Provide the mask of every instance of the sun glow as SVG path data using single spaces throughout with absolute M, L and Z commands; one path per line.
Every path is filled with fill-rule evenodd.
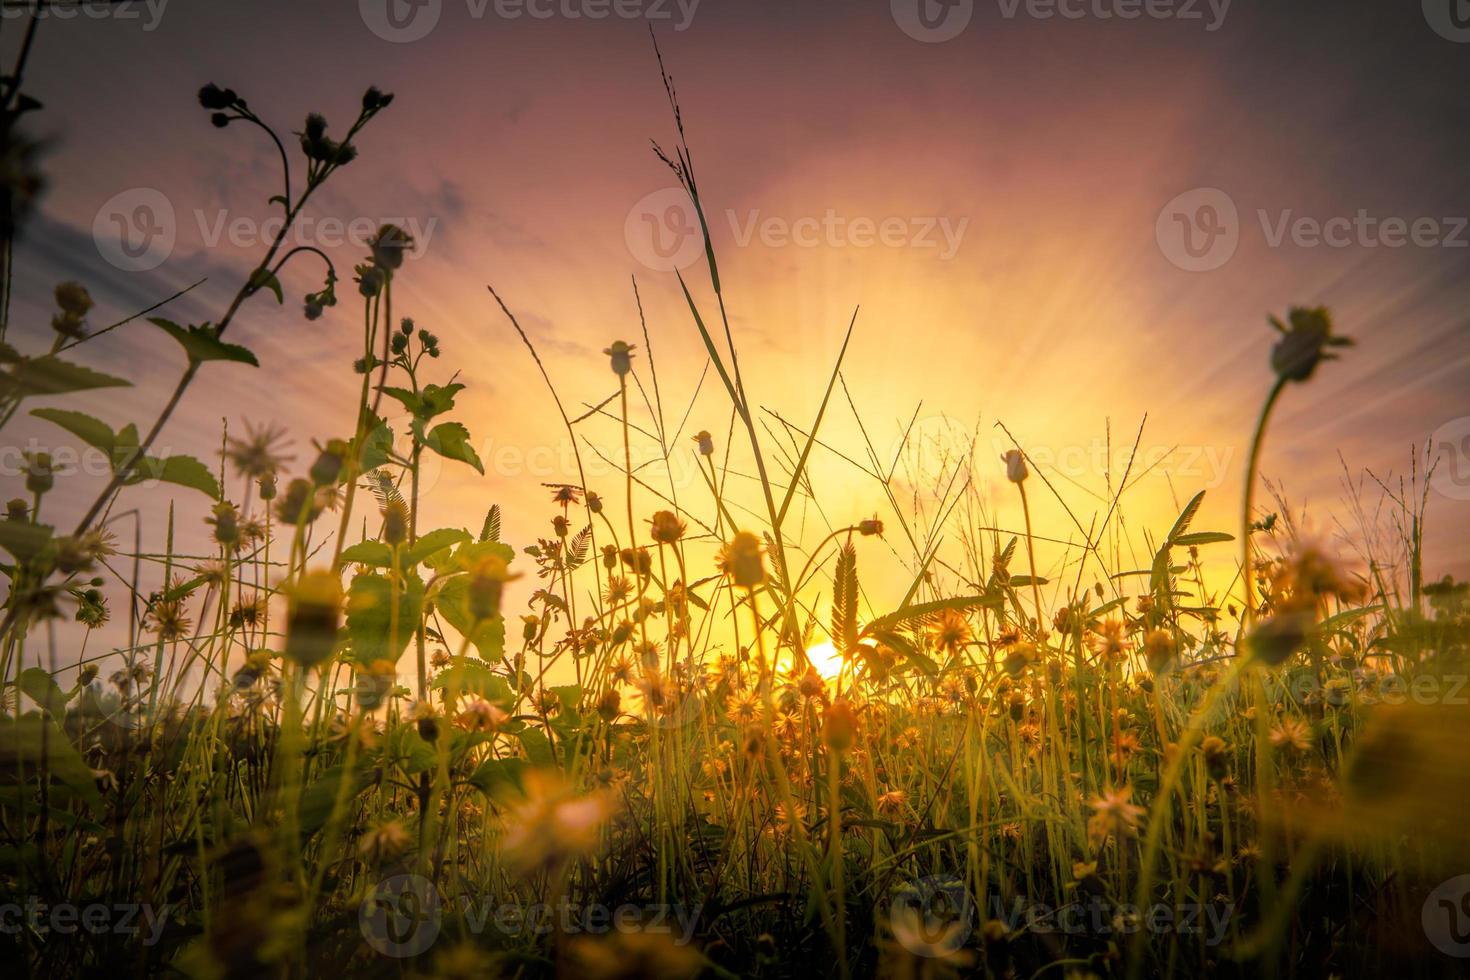
M 842 658 L 831 642 L 821 642 L 807 647 L 806 652 L 808 659 L 822 677 L 830 680 L 837 677 L 843 666 Z

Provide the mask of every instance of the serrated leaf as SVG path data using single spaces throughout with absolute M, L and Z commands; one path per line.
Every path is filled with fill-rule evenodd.
M 483 697 L 508 711 L 516 699 L 507 679 L 484 666 L 476 663 L 458 663 L 440 670 L 430 682 L 430 687 L 448 692 L 456 692 L 461 695 L 472 694 Z
M 856 568 L 856 553 L 852 543 L 848 540 L 839 551 L 834 576 L 831 633 L 838 651 L 849 656 L 857 645 L 857 620 L 858 582 Z
M 370 473 L 387 463 L 392 450 L 393 436 L 391 428 L 384 421 L 376 420 L 368 429 L 364 437 L 359 459 L 359 472 Z
M 379 391 L 401 403 L 410 413 L 416 416 L 421 412 L 423 405 L 421 397 L 409 389 L 391 386 L 380 386 Z
M 445 528 L 428 532 L 423 535 L 406 551 L 402 561 L 403 567 L 410 568 L 424 561 L 431 556 L 443 550 L 472 540 L 470 533 L 462 529 Z
M 470 783 L 486 795 L 498 800 L 508 800 L 520 795 L 523 789 L 523 775 L 527 765 L 525 760 L 517 758 L 506 758 L 502 759 L 487 759 L 478 766 L 468 779 Z
M 349 587 L 346 617 L 352 660 L 365 666 L 379 659 L 396 663 L 414 634 L 423 608 L 424 585 L 417 575 L 410 574 L 404 577 L 397 596 L 397 631 L 393 632 L 393 590 L 389 578 L 375 573 L 363 573 L 354 577 Z
M 390 567 L 392 559 L 392 551 L 386 543 L 378 541 L 363 541 L 344 549 L 340 556 L 342 561 L 359 564 L 380 567 Z
M 1202 489 L 1187 504 L 1176 520 L 1167 537 L 1166 542 L 1177 543 L 1177 539 L 1187 531 L 1189 525 L 1196 515 L 1201 505 L 1205 493 Z
M 438 425 L 422 437 L 423 444 L 445 458 L 461 461 L 470 465 L 483 475 L 484 471 L 483 465 L 478 455 L 470 443 L 470 435 L 465 426 L 457 422 L 446 422 Z
M 216 328 L 206 325 L 185 327 L 161 317 L 150 317 L 149 322 L 162 329 L 177 341 L 184 350 L 190 362 L 196 364 L 211 361 L 230 361 L 259 367 L 257 357 L 245 347 L 220 341 Z
M 549 738 L 541 729 L 529 727 L 518 733 L 531 765 L 540 767 L 555 765 L 555 757 Z
M 948 609 L 965 610 L 986 607 L 998 607 L 1003 604 L 999 596 L 979 595 L 957 597 L 906 606 L 894 612 L 870 621 L 863 629 L 863 635 L 876 635 L 877 631 L 888 630 L 907 623 L 925 619 L 934 614 Z
M 156 468 L 150 467 L 156 479 L 166 482 L 198 490 L 211 498 L 219 499 L 221 495 L 219 486 L 212 472 L 201 462 L 193 457 L 181 455 L 169 457 L 161 461 L 148 460 L 150 464 L 157 463 Z
M 31 415 L 53 423 L 67 430 L 89 445 L 111 453 L 116 441 L 116 435 L 108 425 L 100 420 L 81 412 L 61 409 L 43 408 L 32 410 Z
M 1181 535 L 1172 542 L 1175 546 L 1187 547 L 1215 543 L 1222 543 L 1236 540 L 1233 535 L 1223 532 L 1195 532 Z
M 16 397 L 43 396 L 112 387 L 131 387 L 131 382 L 58 358 L 53 354 L 20 362 L 15 368 L 11 376 Z
M 501 511 L 498 504 L 494 504 L 489 509 L 479 538 L 479 542 L 499 542 L 501 531 Z

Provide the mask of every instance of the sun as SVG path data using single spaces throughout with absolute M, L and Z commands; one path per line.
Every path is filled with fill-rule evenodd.
M 808 659 L 822 677 L 830 680 L 838 676 L 843 666 L 842 658 L 831 642 L 821 642 L 807 647 L 806 652 Z

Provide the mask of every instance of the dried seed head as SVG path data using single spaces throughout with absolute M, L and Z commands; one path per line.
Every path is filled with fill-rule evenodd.
M 304 667 L 312 667 L 330 658 L 335 648 L 340 623 L 343 594 L 341 582 L 336 573 L 325 569 L 304 572 L 287 590 L 288 604 L 285 656 Z

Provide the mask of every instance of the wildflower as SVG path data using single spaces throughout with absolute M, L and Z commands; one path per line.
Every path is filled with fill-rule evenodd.
M 164 642 L 172 642 L 185 638 L 192 627 L 192 620 L 185 614 L 182 599 L 173 599 L 159 598 L 149 608 L 144 624 L 145 628 L 153 632 Z
M 884 531 L 884 525 L 882 521 L 876 517 L 860 521 L 858 527 L 859 533 L 864 536 L 882 536 Z
M 312 481 L 318 488 L 332 486 L 337 482 L 349 451 L 348 443 L 340 439 L 332 439 L 322 446 L 317 459 L 308 473 Z
M 857 720 L 852 708 L 847 699 L 839 699 L 831 704 L 824 714 L 824 723 L 822 735 L 824 744 L 834 752 L 841 753 L 850 748 L 856 734 Z
M 621 696 L 616 688 L 609 688 L 599 699 L 596 706 L 596 710 L 600 718 L 606 723 L 610 723 L 618 717 L 621 712 Z
M 530 643 L 534 642 L 540 630 L 542 620 L 539 616 L 531 615 L 522 615 L 522 638 L 525 643 Z
M 373 711 L 380 707 L 393 688 L 396 677 L 396 669 L 394 663 L 383 658 L 373 662 L 365 669 L 358 672 L 355 691 L 355 698 L 359 706 L 365 711 Z
M 617 566 L 619 559 L 619 553 L 617 548 L 611 544 L 603 545 L 602 552 L 602 561 L 604 568 L 610 571 Z
M 825 692 L 825 683 L 821 675 L 812 665 L 808 665 L 798 684 L 798 690 L 803 698 L 811 699 L 820 697 Z
M 285 495 L 280 498 L 276 505 L 276 515 L 283 522 L 290 525 L 309 524 L 315 521 L 325 508 L 326 499 L 307 479 L 298 478 L 292 480 L 287 486 Z
M 1282 381 L 1304 382 L 1308 380 L 1322 361 L 1335 359 L 1335 355 L 1328 352 L 1328 348 L 1351 346 L 1353 342 L 1350 338 L 1332 335 L 1331 313 L 1324 307 L 1306 308 L 1293 306 L 1288 313 L 1289 326 L 1273 315 L 1268 322 L 1282 335 L 1271 351 L 1271 366 Z
M 374 113 L 390 105 L 394 98 L 393 93 L 383 93 L 375 86 L 371 86 L 365 92 L 362 98 L 362 109 L 364 113 Z
M 708 430 L 702 430 L 692 437 L 697 446 L 699 453 L 704 456 L 712 456 L 714 451 L 713 440 L 711 434 Z
M 245 437 L 227 437 L 224 452 L 225 458 L 241 476 L 255 480 L 261 480 L 278 472 L 292 457 L 283 455 L 281 451 L 287 446 L 285 430 L 270 424 L 258 427 L 247 421 L 245 425 Z
M 77 594 L 78 603 L 75 615 L 76 621 L 91 629 L 101 628 L 110 619 L 110 611 L 105 597 L 99 589 L 91 588 Z
M 391 547 L 395 548 L 406 542 L 408 537 L 410 516 L 407 503 L 401 499 L 393 498 L 388 500 L 383 509 L 382 540 Z
M 1283 718 L 1280 723 L 1272 728 L 1269 735 L 1271 743 L 1276 749 L 1293 753 L 1305 753 L 1310 747 L 1311 730 L 1309 725 L 1303 720 L 1291 718 Z
M 81 285 L 73 281 L 67 281 L 56 286 L 54 296 L 60 312 L 53 317 L 51 324 L 54 330 L 65 338 L 79 339 L 86 336 L 85 317 L 95 305 L 87 290 Z
M 415 243 L 413 237 L 407 232 L 395 225 L 385 224 L 379 228 L 376 235 L 369 243 L 374 264 L 384 270 L 395 271 L 401 267 L 406 253 L 413 248 Z
M 499 616 L 504 584 L 519 577 L 509 572 L 506 560 L 494 554 L 486 554 L 469 570 L 466 597 L 471 616 L 477 623 Z
M 944 609 L 932 620 L 928 628 L 928 638 L 934 648 L 953 655 L 971 641 L 971 632 L 968 622 L 958 610 Z
M 1029 473 L 1024 454 L 1018 449 L 1010 449 L 1001 458 L 1006 466 L 1007 479 L 1011 482 L 1018 484 L 1022 483 L 1028 477 Z
M 718 567 L 738 587 L 752 590 L 764 583 L 767 577 L 764 561 L 763 545 L 759 537 L 750 532 L 742 531 L 736 533 L 732 539 L 722 547 L 717 562 Z
M 1245 645 L 1253 657 L 1269 666 L 1279 666 L 1304 647 L 1309 637 L 1315 631 L 1315 613 L 1309 610 L 1298 610 L 1279 613 L 1257 624 L 1245 638 Z
M 383 865 L 391 863 L 406 852 L 412 843 L 412 836 L 398 821 L 394 820 L 380 825 L 364 835 L 359 843 L 358 852 L 366 862 L 376 865 Z
M 28 493 L 39 496 L 48 492 L 53 488 L 55 470 L 52 458 L 49 453 L 40 452 L 34 453 L 27 452 L 23 455 L 26 462 L 26 477 L 25 486 Z
M 1107 663 L 1122 659 L 1125 653 L 1124 642 L 1125 625 L 1118 617 L 1111 617 L 1099 624 L 1094 625 L 1091 629 L 1093 650 Z
M 257 594 L 249 597 L 241 597 L 232 608 L 229 621 L 231 629 L 249 628 L 253 629 L 264 621 L 267 607 L 267 601 L 265 597 Z
M 901 811 L 907 799 L 907 793 L 901 789 L 892 789 L 880 794 L 877 799 L 877 805 L 880 812 L 891 814 L 895 814 Z
M 603 504 L 600 495 L 593 491 L 587 489 L 586 494 L 586 504 L 589 510 L 593 514 L 602 514 Z
M 1147 634 L 1144 641 L 1144 656 L 1149 669 L 1155 674 L 1163 673 L 1172 667 L 1177 653 L 1175 639 L 1171 632 L 1156 628 Z
M 577 487 L 566 484 L 542 484 L 553 489 L 552 501 L 563 506 L 574 505 L 580 503 L 580 491 Z
M 214 540 L 228 551 L 236 550 L 241 538 L 238 517 L 238 512 L 234 504 L 227 501 L 220 501 L 213 506 L 211 516 L 206 519 L 206 523 L 214 528 Z
M 1200 744 L 1200 752 L 1205 762 L 1206 768 L 1211 778 L 1218 780 L 1223 779 L 1227 772 L 1229 746 L 1225 741 L 1217 736 L 1207 736 Z
M 507 814 L 505 833 L 502 844 L 504 859 L 514 868 L 524 873 L 557 867 L 574 858 L 591 854 L 596 848 L 602 826 L 614 813 L 613 797 L 603 792 L 580 795 L 555 772 L 533 768 L 525 774 L 525 799 Z
M 287 589 L 288 603 L 285 657 L 305 667 L 312 667 L 328 659 L 334 651 L 340 622 L 343 593 L 341 582 L 336 572 L 321 569 L 305 572 Z
M 646 548 L 624 548 L 620 553 L 620 559 L 624 566 L 634 571 L 640 576 L 650 576 L 652 568 L 652 557 Z
M 499 707 L 483 698 L 474 698 L 465 703 L 456 719 L 458 725 L 465 730 L 475 732 L 495 732 L 500 730 L 509 719 L 509 715 Z
M 1036 651 L 1034 645 L 1017 643 L 1009 650 L 1002 663 L 1003 669 L 1013 678 L 1019 677 L 1024 671 L 1036 658 Z
M 632 351 L 637 348 L 620 340 L 615 342 L 602 352 L 610 357 L 612 371 L 621 378 L 626 376 L 631 370 Z
M 1144 815 L 1145 809 L 1131 802 L 1132 788 L 1126 785 L 1114 791 L 1107 791 L 1090 802 L 1090 806 L 1095 812 L 1088 820 L 1088 837 L 1095 848 L 1101 846 L 1109 836 L 1130 837 L 1136 834 L 1140 818 Z
M 674 544 L 683 537 L 687 525 L 672 511 L 663 510 L 655 513 L 650 521 L 652 539 L 659 544 Z
M 726 703 L 726 713 L 732 722 L 738 725 L 748 725 L 755 721 L 759 713 L 759 703 L 757 695 L 753 690 L 730 695 Z

